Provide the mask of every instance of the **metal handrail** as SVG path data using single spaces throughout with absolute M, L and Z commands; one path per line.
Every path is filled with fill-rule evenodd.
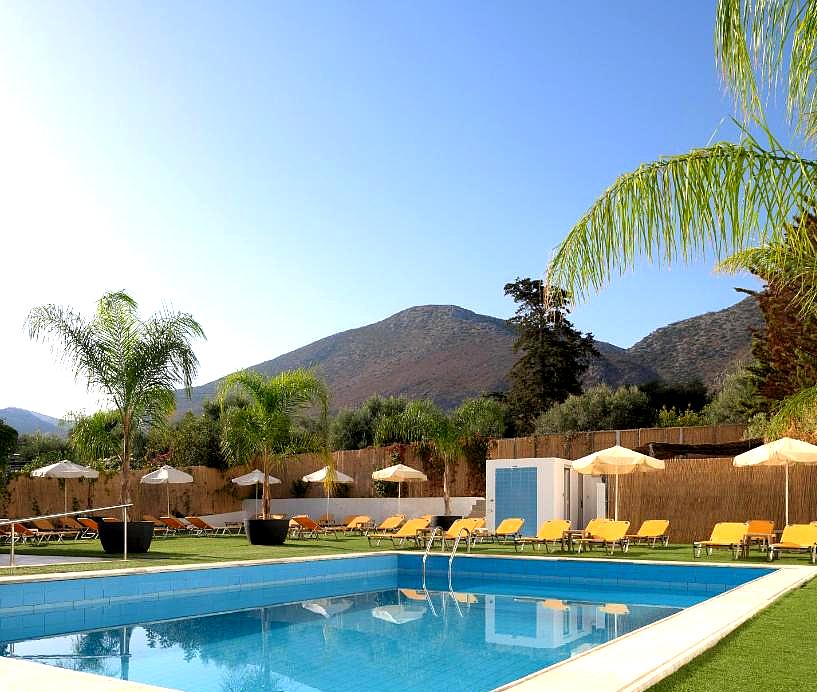
M 435 537 L 440 529 L 440 527 L 436 525 L 433 529 L 426 546 L 422 560 L 422 587 L 425 592 L 426 589 L 426 567 L 427 559 Z
M 56 518 L 68 516 L 83 515 L 94 512 L 115 509 L 122 509 L 124 527 L 123 528 L 123 561 L 127 561 L 127 529 L 128 521 L 126 508 L 134 506 L 132 502 L 118 505 L 85 509 L 83 510 L 20 518 L 0 520 L 0 526 L 11 525 L 11 544 L 9 564 L 9 568 L 13 569 L 16 567 L 15 558 L 15 553 L 16 535 L 15 524 L 22 523 L 35 520 Z
M 453 591 L 452 584 L 452 571 L 453 561 L 461 539 L 465 532 L 468 549 L 470 553 L 470 540 L 471 532 L 465 527 L 461 527 L 456 537 L 455 537 L 451 553 L 449 558 L 448 571 L 448 581 L 449 591 Z

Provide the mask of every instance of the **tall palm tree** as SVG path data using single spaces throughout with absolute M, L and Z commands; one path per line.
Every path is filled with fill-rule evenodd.
M 762 263 L 794 287 L 800 310 L 813 311 L 817 305 L 817 244 L 807 233 L 786 227 L 800 210 L 817 205 L 817 162 L 783 147 L 767 126 L 762 104 L 785 82 L 788 117 L 794 133 L 808 144 L 817 143 L 817 0 L 719 0 L 716 9 L 715 53 L 724 81 L 735 97 L 741 135 L 739 142 L 720 142 L 676 156 L 663 157 L 619 177 L 586 212 L 561 243 L 547 272 L 550 282 L 568 288 L 578 298 L 603 287 L 617 273 L 623 273 L 643 260 L 665 264 L 702 258 L 713 252 L 726 272 L 749 269 Z M 752 128 L 761 131 L 765 144 L 752 134 Z
M 219 392 L 219 399 L 223 404 L 231 394 L 239 394 L 249 400 L 249 406 L 222 408 L 222 450 L 231 464 L 246 464 L 258 458 L 263 466 L 264 479 L 262 501 L 262 517 L 266 519 L 270 510 L 270 498 L 268 478 L 272 464 L 281 465 L 286 457 L 303 452 L 320 452 L 330 470 L 334 468 L 329 442 L 328 408 L 329 396 L 326 386 L 311 370 L 295 369 L 268 378 L 254 371 L 242 371 L 229 375 L 224 381 Z M 299 424 L 299 417 L 309 409 L 318 408 L 319 424 L 308 429 Z
M 393 416 L 381 418 L 374 434 L 377 444 L 392 442 L 418 443 L 428 445 L 434 457 L 443 463 L 443 488 L 444 514 L 451 514 L 449 484 L 451 465 L 463 457 L 466 446 L 477 437 L 501 437 L 504 430 L 504 413 L 501 405 L 496 401 L 484 398 L 476 398 L 467 401 L 447 415 L 429 400 L 411 401 L 403 411 Z
M 188 395 L 199 364 L 190 343 L 195 338 L 205 338 L 202 328 L 190 314 L 164 310 L 143 321 L 139 318 L 137 302 L 124 291 L 105 293 L 98 302 L 95 315 L 88 320 L 69 307 L 46 305 L 31 310 L 26 321 L 31 339 L 48 339 L 62 349 L 63 359 L 70 363 L 77 379 L 85 379 L 88 389 L 100 393 L 115 413 L 121 426 L 122 441 L 119 450 L 122 474 L 121 501 L 128 504 L 131 500 L 129 471 L 134 438 L 139 429 L 150 424 L 163 422 L 175 407 L 175 390 L 180 384 Z

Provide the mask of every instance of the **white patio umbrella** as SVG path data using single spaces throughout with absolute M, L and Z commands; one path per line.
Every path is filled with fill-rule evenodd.
M 381 481 L 394 482 L 398 483 L 398 512 L 400 512 L 401 498 L 401 487 L 403 482 L 412 482 L 410 481 L 424 482 L 428 480 L 426 475 L 423 472 L 403 464 L 398 464 L 373 472 L 372 479 Z
M 328 619 L 347 610 L 352 607 L 353 603 L 352 599 L 340 598 L 325 598 L 309 601 L 305 601 L 301 603 L 302 607 L 327 619 Z
M 353 478 L 337 470 L 332 470 L 327 466 L 324 467 L 310 474 L 303 476 L 302 480 L 309 483 L 324 483 L 327 478 L 331 477 L 334 483 L 339 483 L 350 484 L 355 482 Z M 325 485 L 326 499 L 326 514 L 329 515 L 329 509 L 330 497 L 328 488 Z
M 264 473 L 256 468 L 255 470 L 243 475 L 232 479 L 232 483 L 243 486 L 255 485 L 255 500 L 257 505 L 257 493 L 258 485 L 264 483 Z M 269 485 L 276 484 L 280 484 L 282 480 L 270 475 L 267 477 Z
M 662 470 L 666 467 L 663 461 L 640 453 L 621 446 L 615 446 L 592 453 L 572 462 L 573 468 L 580 473 L 590 475 L 612 475 L 616 476 L 615 491 L 615 503 L 614 518 L 618 521 L 618 476 L 625 474 Z
M 167 497 L 167 516 L 170 516 L 169 505 L 169 484 L 188 484 L 194 481 L 193 476 L 184 472 L 167 465 L 164 465 L 156 470 L 147 474 L 141 478 L 140 482 L 146 484 L 165 484 Z
M 62 460 L 46 466 L 36 469 L 30 473 L 32 477 L 56 478 L 66 480 L 72 478 L 83 478 L 94 479 L 98 478 L 99 474 L 96 470 L 77 464 L 68 460 Z M 67 512 L 67 481 L 64 485 L 64 512 Z
M 792 438 L 784 437 L 773 442 L 762 445 L 734 457 L 733 465 L 737 467 L 756 466 L 785 466 L 785 524 L 789 524 L 789 466 L 793 464 L 817 464 L 817 446 Z
M 372 616 L 390 623 L 400 625 L 422 618 L 427 611 L 427 607 L 421 606 L 388 605 L 376 607 L 372 610 Z

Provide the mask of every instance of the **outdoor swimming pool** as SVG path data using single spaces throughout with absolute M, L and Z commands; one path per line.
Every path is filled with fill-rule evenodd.
M 412 691 L 433 689 L 487 691 L 610 640 L 772 571 L 764 568 L 695 567 L 617 562 L 457 557 L 452 591 L 447 590 L 447 558 L 430 558 L 428 591 L 421 590 L 419 555 L 383 555 L 174 572 L 0 585 L 0 651 L 3 655 L 193 692 L 352 690 Z

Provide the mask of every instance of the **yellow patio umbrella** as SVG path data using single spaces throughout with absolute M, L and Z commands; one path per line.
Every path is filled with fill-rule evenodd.
M 789 524 L 789 466 L 793 464 L 817 464 L 817 446 L 792 438 L 785 437 L 757 447 L 734 457 L 733 465 L 737 467 L 758 466 L 783 466 L 785 470 L 785 524 Z
M 592 453 L 572 462 L 573 468 L 579 473 L 596 476 L 605 475 L 612 475 L 616 476 L 615 491 L 615 502 L 614 519 L 618 521 L 618 476 L 625 474 L 655 471 L 664 469 L 665 465 L 663 461 L 640 453 L 621 446 L 615 446 Z

